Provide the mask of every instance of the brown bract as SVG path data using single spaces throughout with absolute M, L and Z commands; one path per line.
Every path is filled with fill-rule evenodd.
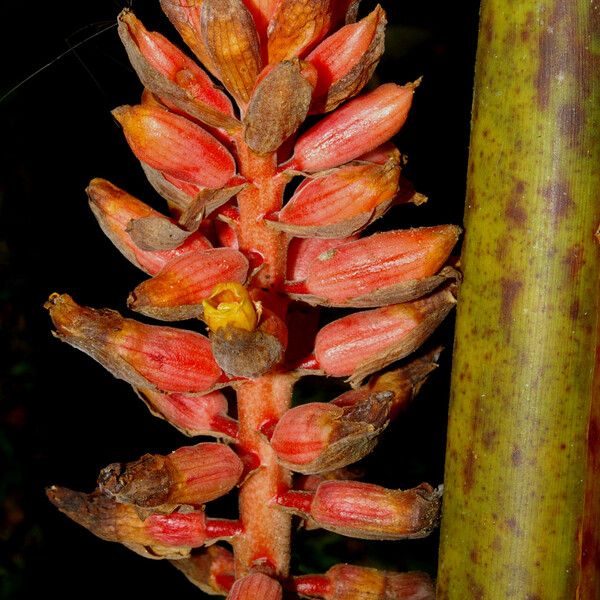
M 167 250 L 180 246 L 191 233 L 183 230 L 173 223 L 163 217 L 154 217 L 150 216 L 131 220 L 127 228 L 127 231 L 136 245 L 142 250 L 148 251 Z
M 244 120 L 245 131 L 244 136 L 246 142 L 251 149 L 260 154 L 264 154 L 276 151 L 283 142 L 294 133 L 306 117 L 312 96 L 312 85 L 302 76 L 300 62 L 296 59 L 279 63 L 259 82 L 251 97 Z
M 251 14 L 241 0 L 203 0 L 201 15 L 202 36 L 212 60 L 218 70 L 220 80 L 241 105 L 245 105 L 249 99 L 257 77 L 262 67 L 261 62 L 258 37 Z

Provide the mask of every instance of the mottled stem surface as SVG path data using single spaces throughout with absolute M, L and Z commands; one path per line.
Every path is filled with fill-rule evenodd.
M 438 599 L 591 600 L 600 597 L 599 511 L 600 393 L 598 374 L 600 248 L 594 234 L 600 220 L 600 4 L 596 0 L 482 0 L 463 259 L 465 277 L 459 301 L 447 453 Z

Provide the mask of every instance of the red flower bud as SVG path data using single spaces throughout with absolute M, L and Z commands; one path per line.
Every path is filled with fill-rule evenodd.
M 328 112 L 334 109 L 343 101 L 359 93 L 370 78 L 384 50 L 384 37 L 386 20 L 384 10 L 378 5 L 373 12 L 357 23 L 347 25 L 328 37 L 307 56 L 306 60 L 316 67 L 318 74 L 317 85 L 314 92 L 312 112 Z
M 303 596 L 328 600 L 435 600 L 435 590 L 431 579 L 426 573 L 416 572 L 399 573 L 352 565 L 340 564 L 330 568 L 325 575 L 308 575 L 295 577 L 292 584 L 293 590 Z
M 146 88 L 158 96 L 170 108 L 185 112 L 213 126 L 231 129 L 240 124 L 234 117 L 231 103 L 225 94 L 214 86 L 207 74 L 192 60 L 160 34 L 147 31 L 131 11 L 126 9 L 119 15 L 119 33 L 132 65 Z
M 439 494 L 425 483 L 414 489 L 403 491 L 386 489 L 372 484 L 357 482 L 328 481 L 319 485 L 311 505 L 310 517 L 323 528 L 342 534 L 363 539 L 400 539 L 424 537 L 429 534 L 437 522 L 440 503 Z
M 206 392 L 220 379 L 221 371 L 213 358 L 209 340 L 198 333 L 166 327 L 146 325 L 130 319 L 125 319 L 115 311 L 106 309 L 100 310 L 78 306 L 69 295 L 53 294 L 46 305 L 57 331 L 55 335 L 60 339 L 83 351 L 99 362 L 116 377 L 127 381 L 136 387 L 175 392 Z
M 408 355 L 418 348 L 444 318 L 457 301 L 447 288 L 424 298 L 404 303 L 352 314 L 332 322 L 320 330 L 315 341 L 315 355 L 320 366 L 328 375 L 337 376 L 351 375 L 351 380 L 354 384 L 371 373 L 381 370 L 387 365 Z
M 123 543 L 132 550 L 146 557 L 178 559 L 188 555 L 191 548 L 203 545 L 207 539 L 206 528 L 206 519 L 203 512 L 173 513 L 168 515 L 152 514 L 145 519 L 141 518 L 136 507 L 132 505 L 118 503 L 114 499 L 99 493 L 87 494 L 53 486 L 46 491 L 50 500 L 59 510 L 103 540 Z
M 281 586 L 277 581 L 262 573 L 255 572 L 238 579 L 233 585 L 227 597 L 227 600 L 281 600 L 283 594 Z
M 311 403 L 292 408 L 285 413 L 276 426 L 270 442 L 278 457 L 279 462 L 291 470 L 303 473 L 318 473 L 334 470 L 360 460 L 370 452 L 376 444 L 378 436 L 388 423 L 387 418 L 393 394 L 388 392 L 368 395 L 363 402 L 347 408 L 342 408 L 333 404 Z
M 199 231 L 191 235 L 181 244 L 175 248 L 167 250 L 144 250 L 135 243 L 128 230 L 132 221 L 150 217 L 158 219 L 162 219 L 171 224 L 172 220 L 167 218 L 129 194 L 104 179 L 93 179 L 87 189 L 91 209 L 104 232 L 123 255 L 136 266 L 152 275 L 157 273 L 170 261 L 189 252 L 208 249 L 212 247 L 210 243 Z
M 134 310 L 157 319 L 170 321 L 199 317 L 202 313 L 202 301 L 209 297 L 215 285 L 234 281 L 243 284 L 248 272 L 248 261 L 239 251 L 227 248 L 217 248 L 187 254 L 172 261 L 156 276 L 138 285 L 130 295 L 128 301 L 128 307 Z
M 350 101 L 330 115 L 323 119 L 301 136 L 296 144 L 294 155 L 290 161 L 283 165 L 282 169 L 311 172 L 319 171 L 338 166 L 356 158 L 363 154 L 372 150 L 390 138 L 398 132 L 406 120 L 416 85 L 412 83 L 402 86 L 390 83 L 382 85 L 374 90 Z
M 192 437 L 203 435 L 218 437 L 226 437 L 233 441 L 237 438 L 238 428 L 236 421 L 227 416 L 228 405 L 227 400 L 221 392 L 216 391 L 203 396 L 178 393 L 163 393 L 147 388 L 136 390 L 148 407 L 153 415 L 161 417 L 185 434 Z
M 403 302 L 422 296 L 441 284 L 445 278 L 432 278 L 446 261 L 458 238 L 461 228 L 451 225 L 438 226 L 388 232 L 377 234 L 344 244 L 320 256 L 310 265 L 306 285 L 308 293 L 322 299 L 323 303 L 338 306 L 370 307 Z
M 111 464 L 101 471 L 98 482 L 101 491 L 115 498 L 118 502 L 132 504 L 141 507 L 171 511 L 179 505 L 189 505 L 198 508 L 203 504 L 224 495 L 236 485 L 243 471 L 242 461 L 227 445 L 216 443 L 202 443 L 194 446 L 181 448 L 166 456 L 146 454 L 140 459 L 126 464 L 118 463 Z
M 400 172 L 397 155 L 396 160 L 390 160 L 386 165 L 351 165 L 340 168 L 332 173 L 313 179 L 308 179 L 300 185 L 290 200 L 277 215 L 277 221 L 268 222 L 274 226 L 298 237 L 314 237 L 340 238 L 353 234 L 383 214 L 389 206 L 397 191 Z
M 137 106 L 122 106 L 114 109 L 112 113 L 122 126 L 127 140 L 136 157 L 155 169 L 182 180 L 204 187 L 216 188 L 224 186 L 235 174 L 236 167 L 232 156 L 222 144 L 206 131 L 185 118 L 158 108 L 139 105 Z

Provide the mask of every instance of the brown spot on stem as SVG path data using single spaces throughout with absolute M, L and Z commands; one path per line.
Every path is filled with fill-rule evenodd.
M 465 460 L 463 466 L 463 490 L 465 494 L 469 492 L 473 487 L 474 485 L 475 476 L 474 472 L 475 468 L 475 454 L 472 447 L 467 450 Z
M 514 466 L 519 466 L 522 464 L 523 460 L 523 456 L 522 452 L 520 448 L 515 446 L 511 454 L 511 461 Z
M 525 190 L 525 182 L 518 180 L 515 185 L 513 192 L 508 205 L 505 211 L 505 216 L 518 226 L 523 226 L 527 218 L 527 213 L 523 205 L 522 201 Z
M 582 106 L 573 102 L 564 104 L 558 109 L 557 121 L 562 134 L 574 144 L 579 140 L 582 131 L 585 124 L 586 118 L 585 112 Z
M 491 544 L 491 548 L 496 551 L 500 551 L 502 546 L 500 537 L 495 535 L 494 539 Z
M 500 324 L 505 328 L 510 328 L 513 320 L 513 313 L 515 300 L 523 285 L 522 281 L 516 279 L 502 278 L 500 283 L 501 289 Z
M 501 237 L 498 241 L 496 251 L 496 257 L 498 261 L 502 263 L 505 262 L 507 255 L 507 249 L 508 245 L 506 237 Z
M 491 449 L 497 439 L 498 433 L 496 430 L 485 430 L 482 436 L 482 442 L 485 448 L 489 450 Z
M 575 299 L 572 303 L 569 310 L 569 315 L 572 321 L 576 321 L 578 319 L 580 308 L 579 300 Z
M 478 563 L 478 554 L 476 549 L 474 548 L 472 548 L 469 555 L 472 562 L 476 564 Z
M 575 244 L 568 249 L 562 263 L 566 266 L 568 274 L 571 280 L 576 279 L 579 274 L 582 267 L 585 263 L 584 252 L 584 248 L 582 244 Z
M 484 600 L 484 589 L 474 578 L 469 572 L 467 575 L 467 583 L 469 591 L 468 597 L 472 600 Z

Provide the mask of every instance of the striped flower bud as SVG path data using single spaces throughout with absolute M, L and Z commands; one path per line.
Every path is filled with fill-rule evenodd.
M 460 228 L 452 224 L 380 233 L 341 245 L 328 252 L 320 254 L 309 266 L 306 281 L 306 288 L 313 302 L 333 306 L 372 307 L 409 301 L 429 293 L 449 279 L 459 277 L 455 270 L 449 269 L 435 276 L 448 257 L 459 236 Z
M 454 305 L 456 301 L 449 289 L 444 289 L 418 300 L 352 314 L 332 322 L 321 329 L 317 335 L 315 343 L 315 356 L 320 366 L 329 376 L 351 376 L 350 380 L 354 385 L 368 375 L 375 372 L 415 351 L 429 336 L 445 317 Z
M 306 60 L 316 67 L 318 75 L 311 112 L 328 112 L 334 109 L 342 102 L 359 93 L 371 77 L 383 52 L 386 20 L 384 10 L 378 5 L 369 15 L 357 23 L 347 25 L 328 37 L 307 56 Z
M 342 535 L 363 539 L 393 540 L 418 538 L 427 536 L 437 524 L 440 505 L 440 493 L 425 483 L 415 488 L 403 491 L 387 489 L 376 485 L 353 481 L 325 481 L 319 485 L 314 493 L 290 491 L 277 497 L 277 503 L 288 510 L 309 518 L 322 528 Z
M 202 313 L 202 302 L 209 297 L 217 284 L 236 281 L 241 284 L 245 281 L 248 271 L 248 261 L 239 251 L 227 248 L 217 248 L 196 252 L 191 252 L 172 261 L 156 276 L 138 285 L 130 295 L 128 301 L 128 307 L 143 314 L 162 320 L 170 321 L 187 319 L 197 317 Z
M 303 0 L 281 0 L 277 6 L 268 28 L 268 55 L 270 65 L 302 55 L 309 50 L 324 37 L 332 24 L 332 0 L 312 0 L 309 5 Z
M 234 583 L 227 597 L 227 600 L 281 600 L 283 596 L 282 587 L 277 581 L 262 573 L 258 572 L 254 572 L 239 579 Z
M 166 456 L 148 454 L 136 461 L 128 463 L 115 463 L 106 467 L 101 471 L 98 481 L 99 489 L 119 502 L 157 510 L 171 511 L 179 505 L 188 505 L 198 508 L 203 504 L 220 497 L 230 491 L 237 483 L 243 471 L 242 462 L 229 446 L 218 443 L 202 443 L 194 446 L 181 448 Z
M 294 577 L 292 585 L 293 590 L 304 597 L 317 598 L 328 600 L 435 600 L 435 589 L 430 577 L 426 573 L 418 572 L 407 572 L 403 573 L 379 570 L 355 565 L 340 564 L 330 568 L 325 575 L 309 575 Z
M 120 542 L 138 554 L 151 558 L 161 558 L 178 559 L 189 555 L 191 548 L 202 546 L 207 540 L 206 519 L 203 512 L 173 513 L 165 515 L 159 514 L 151 514 L 144 519 L 141 518 L 136 507 L 128 504 L 120 504 L 112 498 L 98 492 L 87 494 L 53 486 L 46 491 L 50 500 L 61 512 L 105 541 Z
M 223 394 L 217 391 L 201 396 L 192 394 L 174 393 L 163 393 L 147 388 L 135 390 L 146 404 L 153 415 L 162 418 L 185 434 L 191 437 L 202 436 L 224 437 L 231 441 L 236 441 L 238 433 L 238 426 L 236 421 L 227 415 L 228 405 L 227 400 Z
M 288 469 L 307 474 L 331 471 L 358 461 L 372 451 L 377 442 L 377 438 L 388 423 L 388 414 L 393 395 L 390 391 L 368 395 L 363 401 L 347 408 L 343 408 L 331 403 L 310 403 L 293 408 L 287 411 L 277 424 L 270 442 L 277 455 L 279 462 Z
M 371 164 L 365 165 L 348 165 L 324 176 L 306 180 L 298 188 L 290 200 L 277 215 L 277 221 L 266 221 L 272 226 L 299 237 L 314 237 L 337 238 L 346 237 L 355 233 L 382 215 L 390 205 L 397 191 L 400 172 L 399 163 L 399 155 L 384 165 Z
M 69 295 L 53 294 L 45 305 L 56 328 L 56 337 L 83 351 L 99 362 L 116 377 L 124 380 L 137 387 L 154 389 L 171 392 L 207 392 L 220 379 L 221 371 L 213 358 L 209 340 L 198 333 L 166 327 L 146 325 L 123 317 L 115 311 L 104 309 L 93 309 L 77 305 Z
M 257 77 L 262 67 L 258 37 L 251 14 L 241 0 L 203 0 L 201 11 L 201 33 L 211 59 L 218 72 L 219 79 L 240 104 L 245 104 L 249 99 Z
M 227 149 L 217 140 L 202 128 L 183 117 L 158 108 L 140 105 L 136 106 L 122 106 L 113 110 L 112 114 L 122 126 L 127 140 L 136 157 L 153 168 L 181 180 L 204 187 L 215 188 L 222 187 L 234 176 L 236 168 L 233 158 Z
M 172 225 L 171 220 L 151 208 L 133 196 L 107 181 L 102 179 L 93 179 L 86 191 L 89 197 L 90 207 L 100 226 L 104 232 L 122 254 L 134 265 L 152 275 L 156 274 L 170 261 L 189 252 L 208 249 L 212 247 L 210 243 L 201 233 L 197 232 L 191 235 L 177 247 L 166 250 L 149 250 L 140 248 L 131 237 L 129 228 L 132 221 L 149 218 L 160 219 Z
M 402 86 L 390 83 L 382 85 L 374 90 L 350 101 L 312 127 L 300 137 L 295 146 L 294 157 L 281 168 L 288 170 L 315 172 L 338 166 L 352 160 L 382 144 L 398 132 L 406 120 L 416 85 L 412 83 Z
M 233 554 L 228 550 L 218 545 L 212 545 L 207 548 L 194 552 L 187 558 L 172 561 L 172 565 L 184 574 L 190 582 L 206 594 L 213 595 L 226 595 L 231 588 L 235 579 Z
M 131 63 L 146 89 L 159 96 L 162 102 L 178 111 L 183 111 L 207 124 L 232 130 L 240 123 L 234 118 L 231 102 L 223 92 L 214 86 L 207 74 L 191 59 L 159 33 L 149 32 L 130 10 L 126 9 L 119 16 L 119 33 Z

